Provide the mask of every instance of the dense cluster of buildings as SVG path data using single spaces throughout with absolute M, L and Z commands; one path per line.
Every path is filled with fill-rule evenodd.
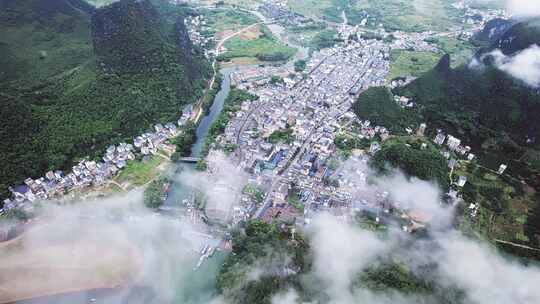
M 46 172 L 45 176 L 36 179 L 27 178 L 22 185 L 8 188 L 12 194 L 11 198 L 4 200 L 4 206 L 1 212 L 15 208 L 26 210 L 32 210 L 34 202 L 44 200 L 61 197 L 71 191 L 84 189 L 93 186 L 101 186 L 106 184 L 121 170 L 125 167 L 128 161 L 135 159 L 136 154 L 147 155 L 155 154 L 159 151 L 163 151 L 171 155 L 176 147 L 167 141 L 179 134 L 179 127 L 184 125 L 193 115 L 193 109 L 191 105 L 184 108 L 182 116 L 178 122 L 178 126 L 173 123 L 153 125 L 153 132 L 146 132 L 134 138 L 133 144 L 125 143 L 109 146 L 100 161 L 90 160 L 83 160 L 72 167 L 71 172 L 66 172 L 59 170 Z
M 437 52 L 437 48 L 425 40 L 434 33 L 394 33 L 394 39 L 363 39 L 358 27 L 343 25 L 341 30 L 348 35 L 356 35 L 356 39 L 346 39 L 344 43 L 313 53 L 307 64 L 307 71 L 303 76 L 291 74 L 283 77 L 283 82 L 271 83 L 272 68 L 253 67 L 232 74 L 233 83 L 259 96 L 258 100 L 244 102 L 229 122 L 223 135 L 218 137 L 213 147 L 235 146 L 231 156 L 240 166 L 250 173 L 250 188 L 256 188 L 261 194 L 257 200 L 253 193 L 244 193 L 238 205 L 234 207 L 233 218 L 237 222 L 250 217 L 271 221 L 278 219 L 308 225 L 315 213 L 323 210 L 345 219 L 350 219 L 360 212 L 367 214 L 378 222 L 391 218 L 398 219 L 403 228 L 408 231 L 422 227 L 431 220 L 431 216 L 420 211 L 403 209 L 403 205 L 390 199 L 387 191 L 365 186 L 366 179 L 370 173 L 365 164 L 371 155 L 377 154 L 381 147 L 380 143 L 391 135 L 385 127 L 372 125 L 370 121 L 361 121 L 350 109 L 357 96 L 369 87 L 386 85 L 396 87 L 405 85 L 415 79 L 411 77 L 387 82 L 391 49 L 407 49 Z M 339 151 L 335 144 L 337 134 L 346 134 L 369 142 L 363 153 L 349 160 L 355 163 L 353 172 L 336 167 Z M 434 141 L 442 147 L 441 152 L 448 160 L 449 167 L 453 168 L 458 162 L 455 158 L 459 157 L 470 161 L 475 158 L 469 146 L 463 145 L 460 139 L 439 131 Z M 403 96 L 395 96 L 395 100 L 401 107 L 415 106 L 413 100 Z M 415 130 L 417 136 L 425 136 L 427 125 L 422 124 Z M 457 187 L 462 187 L 468 181 L 461 175 L 455 183 Z M 276 134 L 291 134 L 276 141 L 268 140 Z M 458 192 L 453 188 L 448 195 L 455 198 Z M 471 213 L 478 209 L 473 205 Z
M 255 217 L 270 221 L 276 218 L 283 220 L 304 219 L 299 222 L 308 222 L 314 211 L 327 208 L 335 212 L 346 211 L 349 217 L 353 199 L 351 194 L 328 182 L 337 170 L 332 164 L 336 162 L 337 149 L 334 143 L 337 134 L 344 132 L 352 133 L 353 127 L 360 131 L 357 136 L 375 141 L 376 136 L 386 138 L 390 134 L 386 128 L 372 125 L 367 121 L 360 121 L 350 109 L 358 94 L 369 87 L 384 85 L 389 68 L 389 47 L 382 41 L 359 38 L 312 54 L 305 75 L 288 75 L 279 83 L 271 83 L 266 77 L 249 81 L 246 72 L 234 72 L 231 77 L 242 87 L 259 96 L 258 100 L 244 102 L 226 127 L 224 134 L 218 137 L 213 147 L 237 146 L 231 156 L 240 166 L 250 173 L 250 185 L 265 195 L 259 202 L 252 193 L 245 193 L 237 206 L 233 207 L 233 222 L 248 217 Z M 289 134 L 275 141 L 268 140 L 276 133 Z M 258 75 L 268 75 L 263 71 L 259 71 Z
M 205 53 L 206 58 L 210 58 L 214 53 L 213 46 L 215 42 L 214 36 L 203 15 L 199 15 L 193 16 L 190 15 L 184 19 L 184 22 L 188 31 L 189 38 L 193 44 L 200 47 Z
M 511 17 L 506 10 L 502 9 L 494 9 L 482 8 L 482 9 L 471 7 L 469 2 L 464 0 L 459 0 L 452 5 L 457 9 L 462 10 L 463 12 L 462 22 L 463 26 L 459 34 L 460 38 L 468 39 L 472 37 L 477 32 L 481 30 L 485 27 L 486 23 L 495 18 L 508 19 Z
M 262 4 L 258 7 L 258 11 L 266 17 L 270 19 L 274 20 L 286 26 L 294 26 L 298 27 L 307 26 L 314 21 L 302 15 L 292 11 L 289 9 L 286 1 L 267 1 Z
M 433 38 L 436 34 L 435 32 L 429 31 L 414 33 L 405 32 L 399 31 L 395 31 L 390 34 L 386 35 L 393 35 L 392 49 L 402 49 L 414 51 L 425 52 L 438 52 L 438 48 L 429 42 L 429 38 Z

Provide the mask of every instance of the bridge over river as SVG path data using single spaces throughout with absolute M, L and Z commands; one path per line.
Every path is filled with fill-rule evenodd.
M 183 158 L 179 158 L 178 161 L 184 163 L 196 163 L 202 159 L 203 158 L 197 157 L 181 157 Z

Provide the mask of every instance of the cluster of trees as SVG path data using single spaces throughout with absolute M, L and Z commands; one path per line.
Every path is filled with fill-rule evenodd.
M 275 51 L 271 52 L 258 53 L 255 57 L 259 60 L 262 61 L 271 61 L 269 62 L 276 61 L 283 61 L 287 60 L 292 56 L 290 51 Z
M 243 192 L 250 195 L 254 198 L 256 202 L 261 203 L 263 202 L 266 195 L 265 192 L 256 186 L 251 184 L 247 184 L 243 191 Z
M 460 139 L 477 151 L 479 160 L 492 169 L 496 169 L 500 163 L 509 164 L 509 172 L 513 175 L 523 176 L 530 185 L 540 187 L 539 178 L 540 168 L 526 152 L 531 149 L 535 151 L 540 150 L 537 143 L 527 143 L 527 138 L 540 138 L 540 122 L 537 118 L 540 114 L 540 97 L 535 90 L 531 89 L 495 67 L 489 66 L 480 71 L 468 69 L 466 66 L 451 70 L 449 56 L 445 56 L 434 69 L 404 88 L 398 90 L 399 95 L 411 96 L 418 105 L 417 112 L 432 129 L 441 129 L 451 134 L 459 134 Z
M 275 75 L 273 75 L 270 80 L 269 83 L 272 84 L 282 84 L 284 83 L 284 79 L 282 77 Z
M 286 129 L 274 131 L 268 138 L 268 142 L 275 144 L 278 143 L 290 143 L 294 141 L 293 130 L 292 128 L 286 128 Z
M 417 125 L 421 122 L 420 118 L 416 113 L 411 110 L 402 108 L 394 101 L 392 93 L 385 87 L 371 87 L 359 96 L 353 107 L 354 112 L 362 119 L 366 119 L 377 125 L 384 126 L 395 134 L 405 134 L 405 128 Z
M 306 60 L 298 60 L 294 62 L 294 67 L 296 72 L 301 72 L 305 71 L 306 67 Z
M 370 139 L 364 138 L 360 138 L 355 136 L 351 136 L 344 134 L 339 134 L 334 138 L 334 143 L 338 149 L 348 153 L 355 149 L 365 149 L 370 147 L 371 143 Z
M 300 275 L 280 276 L 283 266 L 291 267 L 301 272 L 308 267 L 308 248 L 301 235 L 295 235 L 295 241 L 290 240 L 290 233 L 287 229 L 283 229 L 276 224 L 269 224 L 259 221 L 249 221 L 244 228 L 238 230 L 233 233 L 233 251 L 224 261 L 217 278 L 217 286 L 219 291 L 234 303 L 251 303 L 270 304 L 272 296 L 291 287 L 300 285 Z M 242 270 L 248 267 L 254 267 L 258 261 L 268 261 L 269 265 L 265 265 L 267 272 L 257 280 L 248 280 L 248 274 Z M 286 257 L 290 258 L 290 265 L 273 265 L 271 261 L 286 261 Z
M 385 141 L 382 145 L 381 149 L 373 158 L 371 164 L 381 173 L 388 173 L 390 167 L 400 169 L 409 176 L 413 176 L 428 181 L 435 181 L 440 185 L 442 189 L 448 189 L 450 183 L 449 178 L 449 169 L 447 165 L 447 161 L 441 154 L 438 149 L 428 142 L 418 139 L 403 137 L 405 138 L 395 138 Z M 421 148 L 424 142 L 428 147 Z
M 163 203 L 165 199 L 167 185 L 171 182 L 165 177 L 160 177 L 150 183 L 144 192 L 143 199 L 145 206 L 152 209 L 156 209 L 160 207 Z
M 242 228 L 234 232 L 232 237 L 233 245 L 233 253 L 227 256 L 216 279 L 219 292 L 233 303 L 253 303 L 270 304 L 274 295 L 294 289 L 302 302 L 327 303 L 330 299 L 326 291 L 325 285 L 313 272 L 313 257 L 309 242 L 301 232 L 297 231 L 292 239 L 290 231 L 287 226 L 276 224 L 268 224 L 258 221 L 250 221 Z M 393 292 L 421 296 L 431 303 L 456 304 L 464 303 L 464 292 L 458 288 L 444 285 L 437 281 L 436 270 L 436 265 L 416 265 L 419 272 L 414 272 L 396 256 L 390 255 L 381 257 L 366 269 L 354 274 L 351 289 L 361 288 L 368 289 L 375 293 L 382 293 Z M 251 267 L 264 270 L 263 274 L 255 279 L 249 277 Z M 294 269 L 295 273 L 281 274 L 285 266 Z M 414 246 L 415 240 L 410 240 L 411 244 L 403 244 Z M 287 265 L 283 265 L 287 260 L 291 260 Z
M 182 157 L 186 157 L 191 155 L 191 150 L 193 145 L 197 139 L 197 135 L 196 133 L 197 127 L 193 122 L 189 122 L 183 129 L 180 135 L 174 139 L 174 143 L 176 146 L 176 150 L 173 154 L 171 158 L 174 162 L 175 161 Z
M 331 47 L 335 45 L 337 41 L 337 37 L 338 33 L 334 30 L 325 30 L 318 33 L 312 38 L 311 43 L 310 43 L 312 48 L 319 50 L 325 48 Z

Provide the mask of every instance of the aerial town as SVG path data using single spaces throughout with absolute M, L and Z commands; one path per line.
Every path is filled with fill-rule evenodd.
M 390 201 L 387 189 L 363 191 L 369 173 L 367 162 L 380 148 L 380 142 L 392 136 L 385 126 L 372 125 L 370 121 L 361 120 L 352 112 L 351 107 L 358 94 L 372 86 L 387 86 L 391 88 L 404 84 L 395 81 L 388 83 L 386 79 L 389 69 L 388 53 L 392 47 L 411 47 L 426 48 L 423 35 L 397 35 L 397 41 L 389 44 L 379 40 L 365 40 L 360 37 L 313 54 L 307 65 L 306 75 L 290 74 L 276 84 L 268 80 L 278 68 L 247 68 L 234 73 L 230 76 L 237 87 L 248 90 L 260 98 L 255 101 L 245 101 L 227 126 L 226 130 L 212 146 L 216 149 L 233 146 L 237 148 L 230 154 L 230 159 L 250 173 L 250 181 L 237 206 L 228 212 L 224 210 L 216 215 L 232 217 L 233 224 L 251 218 L 257 218 L 269 222 L 278 220 L 301 225 L 309 224 L 315 213 L 325 210 L 349 221 L 360 211 L 367 212 L 378 221 L 389 217 L 390 210 L 398 210 L 400 222 L 404 230 L 409 231 L 422 227 L 429 222 L 430 216 L 416 210 L 399 210 L 399 202 Z M 437 136 L 431 140 L 441 149 L 441 153 L 447 160 L 450 170 L 459 162 L 452 155 L 471 162 L 475 157 L 469 146 L 462 145 L 461 140 L 438 129 Z M 344 132 L 372 142 L 364 151 L 350 157 L 346 166 L 339 166 L 339 151 L 334 143 L 337 135 Z M 405 97 L 395 95 L 395 101 L 401 106 L 413 106 L 414 102 Z M 416 130 L 406 129 L 406 133 L 424 136 L 427 126 L 421 123 Z M 454 204 L 458 198 L 456 189 L 451 189 L 448 195 Z M 467 181 L 461 175 L 454 186 L 463 187 Z M 354 33 L 358 35 L 357 29 L 346 27 L 347 35 Z M 279 140 L 271 140 L 274 134 L 284 135 Z M 471 217 L 475 214 L 475 206 L 471 206 Z M 499 175 L 507 168 L 502 164 Z M 223 217 L 210 220 L 222 221 Z M 423 41 L 416 44 L 409 41 Z
M 395 31 L 389 34 L 382 29 L 377 32 L 384 37 L 392 35 L 392 39 L 371 39 L 363 37 L 362 25 L 352 26 L 345 23 L 337 25 L 342 42 L 311 54 L 304 73 L 297 73 L 288 66 L 247 66 L 235 70 L 230 76 L 233 86 L 259 96 L 258 101 L 245 101 L 228 124 L 224 133 L 218 137 L 211 148 L 218 151 L 224 147 L 234 147 L 229 159 L 250 174 L 249 182 L 235 206 L 224 210 L 217 206 L 207 207 L 205 216 L 194 208 L 189 208 L 189 218 L 199 223 L 202 215 L 214 222 L 235 224 L 254 217 L 271 223 L 277 219 L 302 225 L 308 224 L 315 213 L 324 210 L 349 220 L 360 210 L 367 211 L 379 221 L 383 215 L 399 207 L 399 202 L 390 201 L 387 189 L 380 189 L 372 193 L 361 192 L 369 173 L 366 164 L 370 157 L 379 151 L 381 142 L 392 136 L 386 126 L 378 126 L 357 117 L 350 108 L 360 93 L 373 86 L 400 87 L 412 81 L 414 77 L 388 81 L 387 77 L 390 69 L 390 52 L 394 49 L 407 49 L 417 51 L 438 52 L 437 47 L 425 39 L 437 34 L 432 32 L 410 33 Z M 10 189 L 14 196 L 4 201 L 4 211 L 15 208 L 31 209 L 34 201 L 61 197 L 71 191 L 107 184 L 130 160 L 162 152 L 170 156 L 176 147 L 168 141 L 181 133 L 181 127 L 197 116 L 192 105 L 187 105 L 176 123 L 156 124 L 153 131 L 135 137 L 132 144 L 122 143 L 108 147 L 101 161 L 81 160 L 68 174 L 61 171 L 49 171 L 41 178 L 25 180 L 24 184 Z M 458 162 L 457 157 L 469 161 L 475 158 L 469 146 L 462 145 L 461 140 L 439 129 L 432 141 L 439 146 L 451 170 Z M 369 147 L 351 156 L 348 161 L 358 165 L 354 171 L 342 166 L 335 140 L 339 134 L 348 134 L 370 142 Z M 299 25 L 312 22 L 301 15 L 291 12 L 283 4 L 267 2 L 259 7 L 260 13 L 280 23 Z M 474 25 L 465 32 L 464 28 L 442 34 L 455 36 L 470 35 L 484 26 L 486 21 L 495 17 L 507 17 L 504 11 L 481 11 L 468 8 L 465 23 Z M 200 33 L 206 29 L 206 22 L 202 16 L 191 16 L 185 20 L 191 40 L 205 50 L 208 58 L 215 55 L 211 49 L 216 42 Z M 430 217 L 415 210 L 401 210 L 398 217 L 405 218 L 403 229 L 408 230 L 425 225 Z M 402 107 L 414 107 L 414 100 L 396 94 L 394 101 Z M 415 130 L 407 127 L 406 132 L 424 136 L 427 126 L 421 123 Z M 461 175 L 454 186 L 463 187 L 468 180 Z M 449 196 L 456 200 L 458 191 L 450 190 Z M 498 173 L 502 175 L 507 165 L 502 164 Z M 271 81 L 277 74 L 281 81 Z M 471 206 L 471 215 L 475 214 L 475 206 Z M 455 5 L 467 7 L 462 1 Z M 207 174 L 212 174 L 211 163 Z

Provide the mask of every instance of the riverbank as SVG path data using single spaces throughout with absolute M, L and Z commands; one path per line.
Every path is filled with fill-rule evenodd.
M 137 248 L 126 239 L 115 238 L 113 242 L 107 242 L 110 237 L 106 234 L 114 232 L 96 231 L 91 222 L 82 222 L 78 227 L 64 228 L 62 222 L 53 220 L 49 221 L 45 220 L 26 231 L 22 236 L 7 242 L 0 243 L 0 254 L 2 261 L 0 268 L 0 303 L 7 303 L 59 294 L 70 293 L 96 289 L 109 289 L 127 285 L 137 281 L 142 271 L 142 258 Z
M 47 297 L 73 293 L 82 297 L 70 303 L 87 303 L 90 298 L 85 295 L 93 295 L 92 289 L 101 293 L 116 292 L 117 287 L 135 284 L 141 268 L 142 260 L 138 251 L 142 249 L 128 243 L 126 236 L 125 242 L 112 242 L 107 246 L 93 240 L 69 238 L 60 242 L 47 242 L 20 252 L 25 245 L 38 238 L 32 233 L 26 232 L 15 245 L 0 244 L 0 255 L 5 255 L 10 258 L 3 261 L 0 267 L 0 282 L 7 282 L 0 285 L 0 303 L 5 303 L 36 298 L 37 303 L 50 303 Z M 198 111 L 193 121 L 197 123 L 197 140 L 192 147 L 192 156 L 200 156 L 210 128 L 220 114 L 231 87 L 230 75 L 237 67 L 219 69 L 219 64 L 214 60 L 213 65 L 215 71 L 205 96 L 196 106 Z M 133 160 L 128 163 L 128 170 L 131 163 L 136 162 L 132 169 L 122 175 L 118 184 L 122 190 L 142 187 L 168 169 L 174 171 L 179 165 L 156 155 L 157 159 L 148 160 L 144 163 L 140 160 Z M 219 265 L 220 258 L 208 263 L 207 269 L 203 266 L 197 273 L 201 281 L 205 281 L 209 291 L 213 290 L 212 282 Z M 166 205 L 171 204 L 178 207 L 180 197 L 187 191 L 175 178 Z M 218 88 L 216 81 L 221 83 L 208 111 L 204 110 L 205 104 L 213 94 L 212 90 Z M 185 292 L 193 296 L 200 284 Z M 94 190 L 84 196 L 93 196 L 92 192 L 101 197 L 101 192 Z M 222 80 L 217 76 L 220 71 L 223 75 Z M 67 235 L 78 236 L 78 233 L 72 232 Z M 31 285 L 33 288 L 25 288 L 25 284 Z

